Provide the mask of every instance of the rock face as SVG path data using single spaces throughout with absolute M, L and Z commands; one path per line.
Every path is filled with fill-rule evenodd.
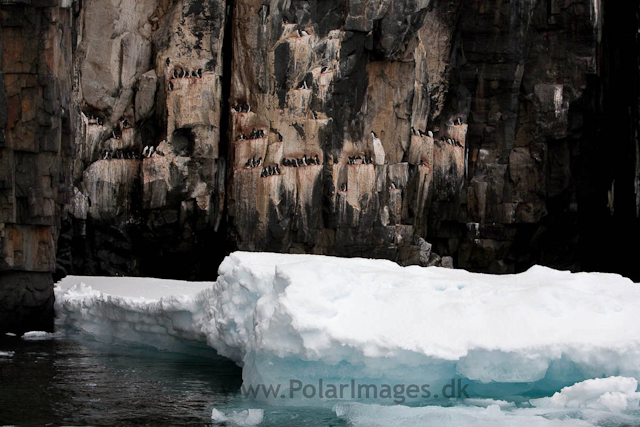
M 70 184 L 65 173 L 71 154 L 73 113 L 70 108 L 72 96 L 72 10 L 54 2 L 38 2 L 34 5 L 15 4 L 5 6 L 3 1 L 1 20 L 0 43 L 2 47 L 0 59 L 0 316 L 0 331 L 28 329 L 38 324 L 42 327 L 52 327 L 51 318 L 53 308 L 52 275 L 56 268 L 56 241 L 58 237 L 61 215 L 68 197 L 67 190 Z
M 635 275 L 609 260 L 621 257 L 588 249 L 594 223 L 600 225 L 598 248 L 613 244 L 610 233 L 638 235 L 637 147 L 638 99 L 630 95 L 620 104 L 612 100 L 625 87 L 638 87 L 638 56 L 619 49 L 629 41 L 637 46 L 637 7 L 629 2 L 541 0 L 484 1 L 474 0 L 360 0 L 356 1 L 150 0 L 127 2 L 39 0 L 2 5 L 1 170 L 2 270 L 46 273 L 123 274 L 189 278 L 213 278 L 218 261 L 231 249 L 389 258 L 402 264 L 439 265 L 496 273 L 520 271 L 537 262 L 559 268 L 614 270 Z M 602 147 L 613 122 L 621 122 L 613 133 L 619 154 L 613 155 Z M 622 61 L 629 69 L 623 82 L 612 77 L 612 67 Z M 615 210 L 607 209 L 607 194 L 615 178 Z M 606 16 L 628 20 L 624 30 Z

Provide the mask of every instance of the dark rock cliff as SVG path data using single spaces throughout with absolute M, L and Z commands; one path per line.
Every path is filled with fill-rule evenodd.
M 52 274 L 113 274 L 212 279 L 222 257 L 232 249 L 389 258 L 404 264 L 443 265 L 495 273 L 519 272 L 536 263 L 564 269 L 617 271 L 640 280 L 632 265 L 639 251 L 622 247 L 620 240 L 638 238 L 639 183 L 638 5 L 631 2 L 540 0 L 360 0 L 356 1 L 148 0 L 118 4 L 96 0 L 2 1 L 2 77 L 0 81 L 0 214 L 0 304 L 15 320 L 18 307 L 50 308 Z

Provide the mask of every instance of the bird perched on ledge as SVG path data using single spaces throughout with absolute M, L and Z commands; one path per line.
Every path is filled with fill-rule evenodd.
M 381 140 L 377 136 L 377 134 L 373 131 L 371 131 L 373 151 L 374 153 L 374 158 L 375 164 L 380 165 L 385 164 L 385 152 Z

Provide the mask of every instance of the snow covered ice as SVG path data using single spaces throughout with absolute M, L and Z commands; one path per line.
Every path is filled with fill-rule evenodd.
M 222 423 L 228 423 L 240 426 L 253 426 L 258 425 L 263 421 L 264 411 L 261 409 L 249 409 L 239 412 L 233 411 L 226 414 L 214 408 L 211 417 L 213 422 Z
M 465 406 L 471 417 L 512 417 L 524 408 L 509 408 L 515 395 L 521 404 L 532 398 L 530 411 L 568 410 L 576 394 L 588 393 L 583 407 L 595 411 L 636 411 L 638 402 L 632 382 L 640 378 L 640 325 L 637 315 L 640 304 L 640 286 L 615 274 L 562 272 L 538 266 L 518 275 L 497 276 L 438 268 L 402 267 L 385 260 L 349 259 L 320 256 L 236 252 L 220 264 L 218 281 L 197 283 L 133 278 L 66 277 L 56 287 L 56 307 L 60 327 L 71 327 L 100 339 L 146 344 L 165 350 L 179 350 L 181 346 L 207 344 L 243 367 L 243 380 L 245 385 L 281 385 L 282 394 L 289 396 L 291 380 L 317 385 L 319 378 L 326 382 L 343 383 L 352 380 L 368 384 L 430 384 L 435 391 L 455 378 L 470 384 L 468 391 L 477 404 L 485 399 L 503 399 L 507 406 L 497 404 Z M 327 398 L 306 398 L 299 392 L 294 399 L 255 396 L 273 405 L 327 405 Z M 536 411 L 531 425 L 546 425 Z M 345 418 L 361 410 L 345 408 Z M 584 381 L 598 377 L 596 384 Z M 602 377 L 626 377 L 621 380 Z

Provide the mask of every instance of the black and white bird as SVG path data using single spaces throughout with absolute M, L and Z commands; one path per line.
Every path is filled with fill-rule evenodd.
M 433 132 L 429 130 L 427 133 L 428 136 L 432 138 L 433 138 Z
M 202 78 L 202 69 L 198 69 L 197 72 L 197 76 L 198 78 Z
M 155 147 L 153 146 L 151 146 L 149 150 L 147 158 L 148 157 L 152 157 L 155 151 Z
M 172 75 L 174 79 L 178 78 L 178 74 L 177 69 L 174 68 L 173 71 Z
M 329 68 L 325 66 L 321 68 L 321 73 L 325 73 L 328 69 Z
M 168 90 L 171 91 L 173 91 L 174 87 L 173 83 L 171 82 L 169 82 L 168 86 Z
M 341 185 L 341 191 L 346 192 L 347 190 L 347 185 L 348 184 L 344 183 L 342 184 Z
M 379 139 L 374 131 L 371 131 L 372 141 L 375 163 L 382 166 L 385 162 L 385 152 L 381 140 Z
M 315 158 L 315 164 L 318 165 L 320 164 L 318 155 L 316 155 Z
M 143 148 L 142 156 L 144 157 L 148 157 L 149 148 L 150 148 L 149 146 L 145 146 L 144 150 Z
M 418 131 L 417 133 L 414 127 L 411 127 L 411 134 L 415 136 L 419 135 L 418 134 Z
M 306 89 L 304 90 L 308 89 L 308 88 L 307 84 L 305 80 L 304 79 L 300 85 L 299 85 L 298 89 Z
M 308 165 L 306 155 L 307 154 L 303 155 L 302 160 L 302 162 L 303 166 L 307 166 Z

